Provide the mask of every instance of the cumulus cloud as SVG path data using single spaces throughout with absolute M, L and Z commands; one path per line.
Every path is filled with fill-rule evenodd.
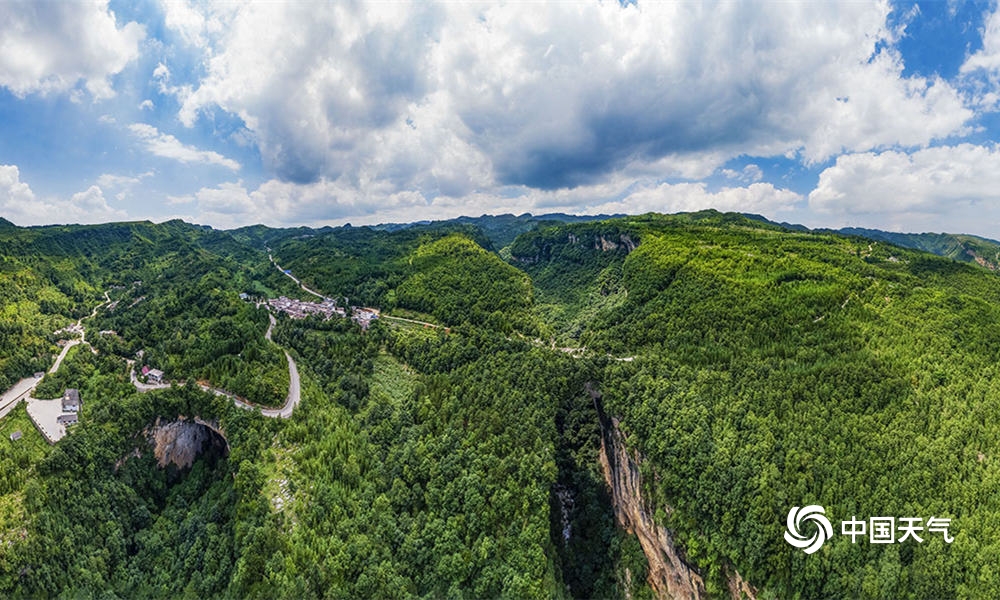
M 742 170 L 738 171 L 731 169 L 724 169 L 721 171 L 722 175 L 729 179 L 737 180 L 750 183 L 760 181 L 763 177 L 763 173 L 759 166 L 755 164 L 747 164 Z
M 1000 11 L 995 7 L 986 18 L 980 32 L 982 43 L 982 47 L 966 59 L 959 70 L 964 73 L 970 73 L 980 69 L 993 72 L 1000 71 Z
M 186 0 L 162 0 L 160 4 L 164 13 L 164 20 L 167 27 L 177 32 L 185 43 L 191 46 L 202 48 L 206 46 L 209 39 L 220 32 L 223 25 L 217 13 L 226 12 L 227 8 L 225 4 L 218 6 L 211 6 L 204 4 L 198 8 Z
M 102 189 L 96 184 L 86 190 L 72 195 L 68 200 L 44 198 L 37 197 L 27 183 L 21 181 L 19 168 L 14 165 L 0 165 L 0 215 L 19 225 L 33 225 L 57 223 L 99 223 L 126 219 L 126 213 L 109 205 L 104 197 Z
M 732 157 L 791 155 L 815 165 L 843 151 L 858 152 L 897 146 L 918 147 L 965 132 L 973 115 L 950 84 L 937 78 L 903 77 L 903 61 L 892 45 L 900 32 L 888 28 L 889 3 L 711 4 L 638 2 L 542 3 L 527 11 L 518 4 L 375 4 L 247 4 L 222 15 L 203 13 L 201 19 L 223 24 L 209 36 L 198 17 L 178 17 L 172 27 L 207 51 L 207 74 L 185 97 L 178 117 L 189 126 L 214 106 L 240 116 L 255 136 L 267 166 L 283 181 L 306 183 L 352 178 L 357 186 L 380 179 L 397 191 L 416 190 L 427 196 L 456 195 L 506 185 L 551 189 L 591 185 L 615 174 L 697 178 L 707 176 Z
M 839 220 L 839 224 L 862 224 L 896 230 L 969 232 L 995 236 L 1000 224 L 1000 148 L 962 144 L 920 150 L 910 154 L 897 151 L 845 155 L 838 158 L 835 164 L 821 172 L 817 187 L 808 195 L 809 208 L 827 217 Z
M 110 79 L 139 55 L 139 42 L 145 38 L 145 29 L 137 23 L 131 22 L 119 27 L 114 14 L 108 9 L 107 1 L 89 2 L 36 2 L 20 0 L 11 0 L 0 3 L 0 84 L 21 98 L 32 93 L 64 92 L 72 90 L 80 81 L 94 98 L 108 98 L 115 95 Z
M 184 163 L 198 163 L 219 165 L 236 172 L 242 167 L 238 162 L 213 151 L 200 150 L 194 147 L 182 143 L 174 136 L 160 132 L 156 127 L 142 123 L 129 124 L 129 129 L 143 144 L 147 151 L 157 156 L 168 158 Z
M 984 17 L 984 23 L 980 30 L 982 46 L 975 52 L 969 55 L 960 67 L 961 81 L 969 89 L 970 102 L 979 109 L 987 111 L 994 111 L 1000 108 L 1000 6 L 995 5 Z
M 154 171 L 148 171 L 136 176 L 128 175 L 119 175 L 107 173 L 99 176 L 96 183 L 103 190 L 115 192 L 115 197 L 119 202 L 123 201 L 131 195 L 135 187 L 141 184 L 143 180 L 154 175 Z
M 637 184 L 624 179 L 571 189 L 543 190 L 521 187 L 451 196 L 426 197 L 418 191 L 397 191 L 384 182 L 359 191 L 351 182 L 323 180 L 307 184 L 270 180 L 249 191 L 242 181 L 201 189 L 194 194 L 171 198 L 171 205 L 187 205 L 195 220 L 226 228 L 261 223 L 276 226 L 286 226 L 307 223 L 314 226 L 351 222 L 355 225 L 451 218 L 463 215 L 476 214 L 572 212 L 582 214 L 606 214 L 693 211 L 709 208 L 756 213 L 775 216 L 791 210 L 803 200 L 800 194 L 765 183 L 757 183 L 744 187 L 728 187 L 713 191 L 703 183 L 659 184 Z

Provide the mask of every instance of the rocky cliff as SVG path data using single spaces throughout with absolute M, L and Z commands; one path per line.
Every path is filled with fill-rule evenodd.
M 600 459 L 605 480 L 610 489 L 617 523 L 628 532 L 637 536 L 648 563 L 648 582 L 658 598 L 694 600 L 707 597 L 703 578 L 696 568 L 687 562 L 682 549 L 678 547 L 671 532 L 653 520 L 654 509 L 643 495 L 643 481 L 639 466 L 643 460 L 637 452 L 629 450 L 617 419 L 606 416 L 600 405 L 600 392 L 591 390 L 601 423 L 602 433 Z M 727 585 L 731 596 L 736 599 L 745 598 L 754 599 L 757 591 L 733 570 L 728 578 Z
M 181 469 L 190 467 L 198 455 L 213 448 L 224 454 L 228 454 L 228 444 L 217 423 L 205 421 L 197 417 L 190 420 L 182 416 L 175 421 L 162 421 L 158 418 L 155 423 L 144 432 L 152 447 L 159 466 L 164 467 L 171 463 Z

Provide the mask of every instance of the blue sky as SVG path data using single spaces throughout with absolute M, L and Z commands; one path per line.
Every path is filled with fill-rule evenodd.
M 1000 236 L 1000 19 L 994 2 L 736 2 L 385 3 L 0 2 L 0 215 L 20 225 L 182 218 L 223 228 L 259 223 L 278 226 L 405 221 L 508 212 L 632 213 L 716 209 L 758 213 L 773 219 L 826 227 L 857 226 L 910 231 L 951 231 Z

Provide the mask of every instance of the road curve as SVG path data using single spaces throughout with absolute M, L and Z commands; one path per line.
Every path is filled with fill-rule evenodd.
M 264 408 L 241 400 L 234 394 L 224 389 L 199 384 L 199 387 L 205 391 L 230 398 L 237 407 L 250 410 L 258 408 L 263 416 L 271 418 L 290 418 L 301 399 L 301 385 L 296 363 L 288 351 L 283 349 L 287 360 L 289 371 L 289 389 L 284 405 L 279 408 Z M 172 387 L 169 384 L 144 384 L 138 381 L 133 367 L 130 372 L 130 380 L 138 391 L 143 392 Z M 265 334 L 266 339 L 273 342 L 272 337 L 272 331 L 276 323 L 275 317 L 269 313 L 269 326 Z
M 261 409 L 261 415 L 273 418 L 279 417 L 282 418 L 290 418 L 294 410 L 299 403 L 301 393 L 299 376 L 296 363 L 289 353 L 285 351 L 289 369 L 289 391 L 284 406 L 279 409 Z
M 69 351 L 72 347 L 84 343 L 80 340 L 74 340 L 76 339 L 67 341 L 67 342 L 58 356 L 55 362 L 48 372 L 53 374 L 57 372 L 63 360 Z
M 265 336 L 266 341 L 272 341 L 272 334 L 273 328 L 276 324 L 276 320 L 272 313 L 268 312 L 269 320 L 269 325 L 266 331 Z

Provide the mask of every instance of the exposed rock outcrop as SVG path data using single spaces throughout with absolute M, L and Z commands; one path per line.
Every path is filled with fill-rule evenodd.
M 610 252 L 624 250 L 627 254 L 638 248 L 639 242 L 628 233 L 612 234 L 578 234 L 567 231 L 565 239 L 548 239 L 540 238 L 535 240 L 525 248 L 521 248 L 519 253 L 512 253 L 511 259 L 522 264 L 530 265 L 551 260 L 555 249 L 565 245 L 576 246 L 581 246 L 602 252 Z
M 219 450 L 224 455 L 228 455 L 229 450 L 228 443 L 216 422 L 208 422 L 196 417 L 190 420 L 182 416 L 175 421 L 162 421 L 158 417 L 154 425 L 143 431 L 152 446 L 158 465 L 163 468 L 172 463 L 179 468 L 191 467 L 198 455 L 212 448 Z
M 614 509 L 617 522 L 630 533 L 636 535 L 647 559 L 649 567 L 648 582 L 659 598 L 684 599 L 696 600 L 706 597 L 703 579 L 696 569 L 686 563 L 668 530 L 654 522 L 652 509 L 645 501 L 642 491 L 642 477 L 640 473 L 637 458 L 627 450 L 624 438 L 615 419 L 608 420 L 602 415 L 602 440 L 600 458 L 605 479 L 611 490 Z
M 617 250 L 624 247 L 628 253 L 632 251 L 638 246 L 628 234 L 620 234 L 617 238 L 601 235 L 596 238 L 594 248 L 605 252 Z
M 601 424 L 602 433 L 600 459 L 605 480 L 611 491 L 616 520 L 626 531 L 637 536 L 648 562 L 648 581 L 658 598 L 697 600 L 706 597 L 704 581 L 698 570 L 687 562 L 683 552 L 677 545 L 671 532 L 653 520 L 654 509 L 643 496 L 643 482 L 640 467 L 643 458 L 637 453 L 628 449 L 625 436 L 620 429 L 618 420 L 607 416 L 603 411 L 600 402 L 600 392 L 589 386 Z M 734 570 L 726 579 L 731 597 L 755 599 L 757 591 Z

